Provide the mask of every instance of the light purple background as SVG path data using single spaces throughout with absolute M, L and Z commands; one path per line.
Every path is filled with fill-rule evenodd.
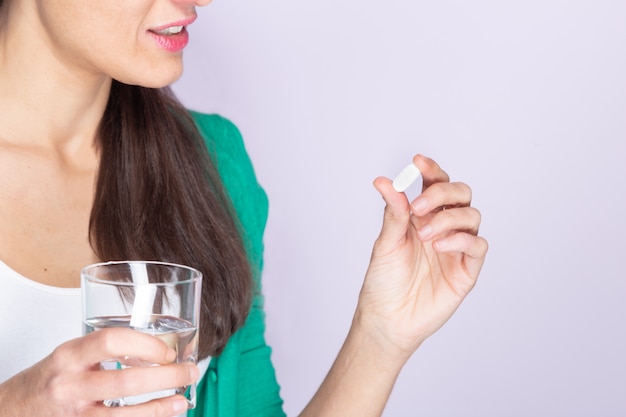
M 185 56 L 186 73 L 174 88 L 188 107 L 226 115 L 241 128 L 260 180 L 271 197 L 264 278 L 268 335 L 287 413 L 294 417 L 309 400 L 329 368 L 348 329 L 373 242 L 381 226 L 382 201 L 370 183 L 378 175 L 393 177 L 419 152 L 435 158 L 455 180 L 467 182 L 474 189 L 474 204 L 483 212 L 482 234 L 490 241 L 490 251 L 478 285 L 450 322 L 423 345 L 402 371 L 385 416 L 568 416 L 626 416 L 626 68 L 626 2 L 605 0 L 449 1 L 430 2 L 347 0 L 333 2 L 219 0 L 201 11 Z

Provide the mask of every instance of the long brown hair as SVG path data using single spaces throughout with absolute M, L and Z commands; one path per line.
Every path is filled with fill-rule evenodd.
M 101 124 L 97 142 L 100 158 L 95 197 L 90 220 L 90 242 L 101 260 L 157 260 L 185 264 L 199 269 L 203 274 L 202 302 L 200 324 L 200 358 L 221 353 L 228 339 L 244 322 L 250 307 L 252 286 L 251 270 L 242 241 L 240 228 L 214 163 L 207 151 L 204 141 L 187 112 L 174 96 L 169 88 L 155 89 L 126 85 L 113 80 L 109 101 Z

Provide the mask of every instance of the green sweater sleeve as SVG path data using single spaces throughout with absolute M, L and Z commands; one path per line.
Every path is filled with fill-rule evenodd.
M 273 366 L 270 359 L 271 351 L 264 338 L 265 320 L 261 287 L 261 273 L 263 265 L 263 236 L 268 214 L 268 202 L 266 194 L 258 183 L 239 131 L 231 122 L 217 115 L 208 115 L 192 112 L 193 117 L 205 140 L 208 150 L 216 164 L 226 190 L 231 199 L 242 228 L 242 232 L 252 267 L 256 288 L 253 304 L 245 325 L 232 336 L 221 355 L 212 359 L 205 375 L 199 383 L 197 390 L 197 408 L 188 412 L 188 417 L 248 417 L 285 417 Z

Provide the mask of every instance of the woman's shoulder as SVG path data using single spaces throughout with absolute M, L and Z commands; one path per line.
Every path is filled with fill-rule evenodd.
M 252 162 L 249 157 L 240 131 L 229 119 L 217 114 L 207 114 L 190 111 L 191 116 L 204 139 L 208 150 L 215 163 L 226 190 L 232 201 L 241 223 L 248 242 L 252 247 L 248 248 L 252 257 L 251 261 L 256 265 L 257 272 L 262 268 L 262 237 L 268 214 L 268 204 L 267 195 L 258 181 Z
M 188 110 L 189 113 L 202 133 L 206 133 L 212 136 L 228 133 L 233 129 L 237 130 L 236 126 L 228 119 L 221 115 L 213 113 L 204 113 L 193 110 Z
M 230 182 L 236 178 L 238 184 L 242 179 L 247 179 L 246 183 L 256 183 L 256 177 L 253 166 L 248 154 L 241 134 L 238 128 L 229 119 L 217 114 L 207 114 L 194 111 L 189 112 L 205 142 L 207 149 L 214 161 L 228 190 L 237 185 Z
M 219 114 L 208 114 L 190 110 L 189 112 L 198 129 L 205 140 L 210 152 L 231 150 L 232 151 L 244 151 L 245 149 L 240 131 L 233 122 Z

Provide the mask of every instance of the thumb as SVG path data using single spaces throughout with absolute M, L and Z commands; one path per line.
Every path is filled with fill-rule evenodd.
M 411 212 L 409 203 L 405 193 L 395 191 L 392 185 L 392 181 L 384 177 L 379 177 L 374 180 L 373 185 L 382 196 L 386 204 L 384 212 L 383 224 L 379 239 L 380 243 L 394 243 L 401 239 L 405 239 L 410 220 Z

